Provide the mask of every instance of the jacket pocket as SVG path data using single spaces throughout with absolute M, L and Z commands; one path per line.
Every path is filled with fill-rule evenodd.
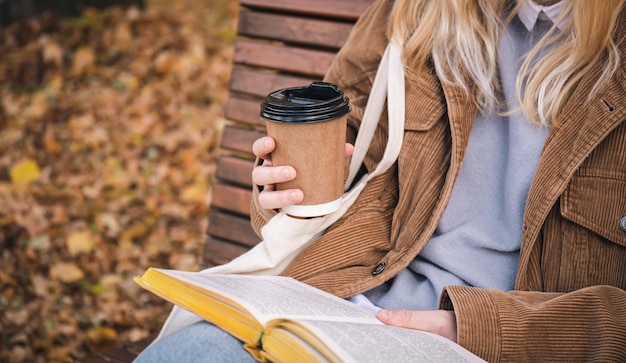
M 425 108 L 420 112 L 419 109 L 419 105 L 414 105 L 415 108 L 410 108 L 408 105 L 406 109 L 405 126 L 404 124 L 405 131 L 427 131 L 433 128 L 434 125 L 440 120 L 444 113 L 445 107 L 434 103 L 427 102 L 421 105 Z M 423 110 L 430 108 L 433 109 L 423 112 Z
M 428 131 L 439 121 L 447 110 L 445 100 L 439 84 L 435 78 L 431 77 L 419 77 L 417 78 L 408 80 L 406 86 L 407 88 L 406 93 L 409 97 L 406 98 L 405 112 L 405 130 L 416 131 Z
M 578 174 L 572 179 L 561 199 L 561 213 L 563 217 L 621 246 L 626 246 L 626 233 L 623 220 L 626 216 L 626 178 L 616 175 L 607 176 L 593 175 L 582 175 Z

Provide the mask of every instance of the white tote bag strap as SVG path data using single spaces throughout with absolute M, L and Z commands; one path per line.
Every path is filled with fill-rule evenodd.
M 401 149 L 403 140 L 405 116 L 405 82 L 404 67 L 401 56 L 403 51 L 400 46 L 394 42 L 390 42 L 388 47 L 389 55 L 389 68 L 387 94 L 389 133 L 387 145 L 381 161 L 368 179 L 370 179 L 381 174 L 387 170 L 397 159 Z
M 349 176 L 343 189 L 347 190 L 354 180 L 362 164 L 377 127 L 386 99 L 388 104 L 389 126 L 389 138 L 386 150 L 377 168 L 369 177 L 370 179 L 384 172 L 397 158 L 401 146 L 404 127 L 405 111 L 405 101 L 404 94 L 405 88 L 403 66 L 401 59 L 401 47 L 392 41 L 385 50 L 375 77 L 355 143 L 355 150 L 351 160 Z

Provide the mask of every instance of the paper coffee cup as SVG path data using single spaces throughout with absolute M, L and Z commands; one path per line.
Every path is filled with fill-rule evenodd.
M 272 154 L 272 164 L 277 166 L 288 165 L 295 168 L 297 175 L 294 180 L 277 184 L 277 190 L 294 189 L 302 189 L 305 198 L 301 203 L 283 208 L 284 213 L 299 217 L 313 217 L 329 214 L 340 208 L 343 191 L 347 116 L 351 109 L 349 100 L 335 84 L 315 81 L 308 86 L 283 89 L 273 92 L 267 96 L 261 106 L 261 118 L 265 120 L 268 135 L 276 139 L 276 147 Z

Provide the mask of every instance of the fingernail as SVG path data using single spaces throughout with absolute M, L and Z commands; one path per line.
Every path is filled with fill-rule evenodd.
M 266 150 L 267 149 L 271 146 L 270 145 L 269 139 L 265 138 L 263 142 L 263 146 Z
M 292 192 L 289 194 L 289 198 L 291 202 L 299 202 L 299 196 L 297 192 Z
M 382 309 L 378 311 L 378 317 L 382 319 L 389 319 L 391 316 L 390 311 L 385 309 Z
M 280 172 L 281 177 L 287 179 L 291 178 L 291 173 L 289 169 L 285 168 L 283 168 Z

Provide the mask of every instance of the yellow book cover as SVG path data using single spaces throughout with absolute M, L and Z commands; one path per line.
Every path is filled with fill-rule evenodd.
M 227 275 L 150 268 L 135 280 L 140 286 L 218 326 L 241 341 L 246 349 L 259 361 L 282 362 L 381 362 L 385 361 L 404 362 L 484 362 L 479 358 L 452 341 L 429 333 L 384 325 L 375 317 L 375 313 L 352 303 L 288 277 L 277 276 Z

